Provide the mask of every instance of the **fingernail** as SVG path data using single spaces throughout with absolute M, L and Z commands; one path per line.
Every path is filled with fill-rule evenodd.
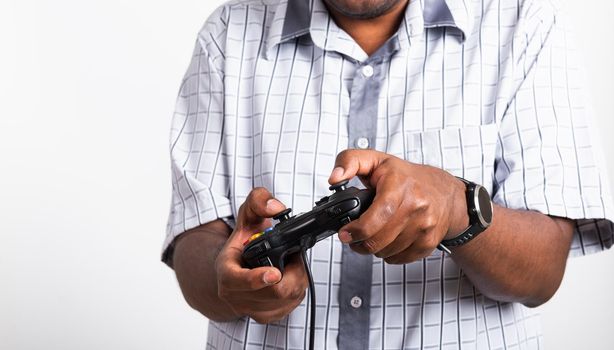
M 272 271 L 266 271 L 263 276 L 263 282 L 268 285 L 272 285 L 277 283 L 278 281 L 279 283 L 279 278 L 278 274 Z
M 281 203 L 277 200 L 273 198 L 270 199 L 266 201 L 266 208 L 270 210 L 279 209 L 281 209 L 282 206 Z
M 344 230 L 339 232 L 339 239 L 344 243 L 349 243 L 352 241 L 352 237 L 350 232 Z
M 343 176 L 343 175 L 345 171 L 343 167 L 335 167 L 332 172 L 330 178 L 331 179 L 337 179 Z

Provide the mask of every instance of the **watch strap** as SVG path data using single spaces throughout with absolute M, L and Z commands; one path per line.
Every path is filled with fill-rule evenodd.
M 453 238 L 441 241 L 438 248 L 445 251 L 450 252 L 446 247 L 456 247 L 465 244 L 474 238 L 486 229 L 489 225 L 483 226 L 480 222 L 476 209 L 475 200 L 475 192 L 480 186 L 474 183 L 459 177 L 456 177 L 465 184 L 466 188 L 465 195 L 466 197 L 467 209 L 469 217 L 469 226 L 459 234 Z

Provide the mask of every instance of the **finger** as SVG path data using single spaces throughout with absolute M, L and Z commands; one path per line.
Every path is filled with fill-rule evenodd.
M 299 254 L 293 254 L 288 260 L 281 280 L 276 284 L 268 288 L 263 289 L 259 291 L 259 297 L 263 300 L 276 300 L 280 302 L 289 300 L 302 299 L 308 286 L 308 279 Z
M 228 247 L 228 249 L 223 249 L 216 260 L 216 271 L 218 275 L 219 287 L 224 288 L 224 292 L 233 291 L 252 291 L 259 290 L 277 283 L 281 280 L 281 273 L 276 267 L 259 267 L 252 269 L 248 269 L 241 266 L 242 261 L 241 256 L 242 250 L 235 247 Z
M 287 287 L 287 293 L 280 296 L 292 299 L 297 299 L 308 288 L 308 280 L 305 267 L 301 258 L 300 254 L 294 254 L 288 258 L 282 279 L 275 287 Z
M 261 293 L 266 289 L 254 292 L 248 292 L 242 291 L 234 293 L 234 298 L 232 302 L 234 309 L 240 314 L 250 314 L 256 312 L 264 312 L 282 309 L 286 309 L 300 303 L 304 299 L 289 299 L 283 300 L 268 298 L 265 294 Z
M 392 221 L 382 228 L 381 232 L 397 230 L 400 232 L 395 239 L 380 250 L 375 254 L 377 257 L 386 258 L 398 254 L 406 249 L 416 241 L 428 241 L 429 236 L 434 229 L 437 223 L 431 216 L 426 215 L 422 212 L 413 212 L 415 213 L 395 217 L 403 219 L 400 222 Z M 361 244 L 357 244 L 354 250 L 360 253 L 365 249 Z M 397 222 L 397 226 L 393 225 Z M 379 235 L 380 233 L 375 234 Z
M 349 243 L 368 240 L 369 239 L 375 239 L 376 234 L 381 231 L 390 222 L 396 223 L 403 218 L 394 219 L 402 203 L 402 192 L 387 188 L 389 185 L 378 189 L 371 205 L 358 219 L 353 221 L 342 227 L 339 231 L 339 239 L 344 243 Z M 381 249 L 381 244 L 390 243 L 401 230 L 390 231 L 387 235 L 393 235 L 382 242 L 371 242 L 377 250 Z M 380 240 L 385 237 L 377 237 Z
M 392 242 L 388 244 L 376 253 L 375 255 L 380 258 L 384 259 L 395 255 L 400 253 L 409 247 L 416 239 L 416 234 L 413 234 L 405 232 L 401 232 Z M 366 254 L 364 251 L 365 249 L 363 245 L 359 243 L 352 247 L 356 251 L 362 254 Z
M 373 254 L 378 257 L 384 258 L 397 253 L 403 250 L 413 243 L 416 238 L 415 234 L 408 232 L 406 228 L 409 223 L 406 217 L 400 215 L 396 215 L 390 220 L 376 233 L 371 237 L 365 240 L 352 244 L 352 249 L 361 254 Z
M 423 259 L 431 255 L 434 249 L 428 247 L 422 246 L 416 242 L 407 248 L 399 253 L 388 257 L 384 259 L 386 263 L 393 264 L 405 264 L 413 262 L 418 260 Z
M 264 188 L 260 187 L 252 190 L 245 201 L 240 208 L 237 222 L 237 226 L 229 238 L 227 245 L 230 247 L 234 247 L 242 251 L 244 246 L 245 241 L 255 234 L 271 226 L 271 222 L 269 218 L 274 216 L 285 209 L 285 205 L 273 197 L 269 191 Z
M 257 322 L 263 324 L 269 323 L 281 320 L 293 311 L 296 307 L 300 305 L 301 301 L 299 300 L 295 300 L 291 303 L 287 304 L 269 311 L 255 312 L 248 315 Z
M 328 182 L 332 184 L 357 176 L 367 177 L 384 159 L 391 157 L 384 153 L 372 150 L 361 150 L 349 149 L 341 152 L 337 155 L 334 168 L 329 178 Z
M 286 208 L 281 202 L 274 198 L 272 194 L 266 189 L 262 187 L 257 187 L 252 190 L 241 207 L 239 213 L 239 223 L 246 226 L 257 225 L 263 222 L 265 218 L 269 218 L 274 216 Z

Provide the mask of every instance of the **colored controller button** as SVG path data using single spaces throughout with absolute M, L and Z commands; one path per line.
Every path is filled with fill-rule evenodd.
M 259 232 L 254 234 L 248 239 L 243 243 L 244 246 L 248 244 L 258 238 L 264 234 L 264 232 Z
M 261 232 L 253 234 L 252 236 L 243 243 L 244 246 L 255 240 L 265 234 L 273 230 L 273 227 L 270 227 Z

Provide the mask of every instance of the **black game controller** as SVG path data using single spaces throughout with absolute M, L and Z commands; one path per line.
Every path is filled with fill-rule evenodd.
M 355 187 L 345 188 L 349 180 L 346 180 L 328 187 L 334 193 L 321 199 L 315 203 L 315 207 L 309 212 L 304 213 L 298 216 L 290 217 L 291 208 L 289 208 L 276 215 L 274 219 L 279 220 L 278 224 L 263 231 L 253 235 L 245 242 L 242 257 L 247 267 L 252 268 L 263 266 L 273 266 L 279 269 L 283 273 L 287 255 L 309 249 L 317 242 L 335 233 L 343 226 L 353 220 L 357 219 L 370 205 L 374 196 L 374 191 L 367 189 L 359 189 Z

